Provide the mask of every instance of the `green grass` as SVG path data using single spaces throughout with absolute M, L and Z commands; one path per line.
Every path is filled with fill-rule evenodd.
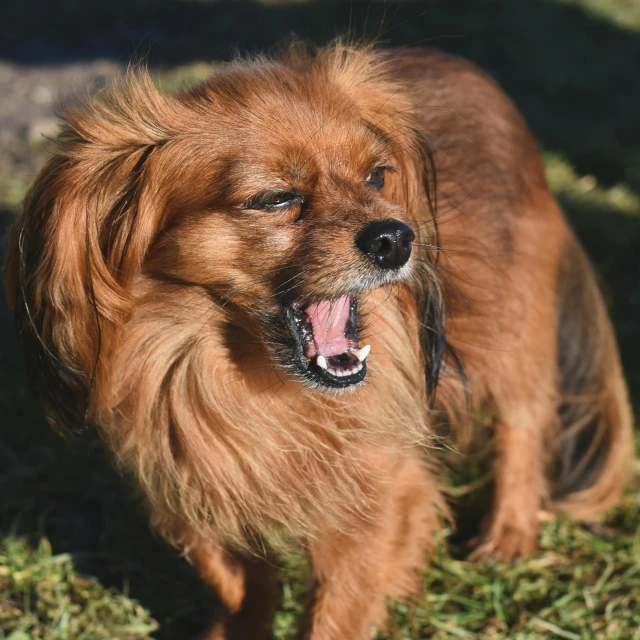
M 573 5 L 586 11 L 596 16 L 610 21 L 619 26 L 631 29 L 640 29 L 640 11 L 638 7 L 638 3 L 633 0 L 558 0 L 567 5 Z
M 387 29 L 383 36 L 395 44 L 424 42 L 470 56 L 495 73 L 526 116 L 543 147 L 548 180 L 597 268 L 614 320 L 634 404 L 640 406 L 640 197 L 640 73 L 640 0 L 458 0 L 454 2 L 403 2 L 395 18 L 393 5 L 386 3 Z M 95 434 L 65 441 L 47 429 L 40 411 L 26 386 L 9 310 L 0 307 L 0 640 L 139 640 L 149 638 L 189 640 L 205 626 L 212 610 L 212 599 L 186 562 L 149 533 L 144 513 L 129 486 L 113 471 Z M 533 557 L 510 564 L 467 563 L 464 532 L 445 531 L 424 573 L 424 591 L 415 608 L 391 602 L 387 640 L 476 638 L 494 640 L 529 640 L 565 638 L 576 640 L 640 640 L 640 466 L 636 465 L 635 477 L 621 504 L 597 525 L 580 525 L 562 518 L 542 525 L 540 550 Z M 158 83 L 168 91 L 200 81 L 220 57 L 230 55 L 229 37 L 241 41 L 247 24 L 244 4 L 234 20 L 212 26 L 193 24 L 193 52 L 158 73 Z M 300 553 L 282 559 L 282 604 L 274 620 L 274 636 L 280 640 L 292 640 L 308 587 L 309 569 Z M 277 39 L 295 28 L 300 35 L 323 39 L 320 23 L 329 12 L 324 2 L 273 11 L 252 5 L 263 29 Z M 18 210 L 31 176 L 17 169 L 0 176 L 0 226 L 4 226 Z M 448 494 L 461 513 L 483 504 L 488 486 L 470 484 L 479 472 L 469 464 Z M 345 28 L 351 10 L 346 2 L 329 31 Z M 368 20 L 375 23 L 385 5 L 373 5 Z M 355 7 L 353 24 L 363 24 L 365 11 Z M 216 33 L 223 39 L 225 51 L 215 50 Z M 47 15 L 33 15 L 34 24 L 47 23 Z M 145 8 L 148 0 L 134 0 L 133 5 Z
M 542 526 L 539 552 L 534 557 L 507 565 L 488 563 L 474 565 L 459 559 L 460 549 L 454 546 L 448 553 L 439 553 L 425 573 L 424 582 L 425 592 L 421 605 L 416 612 L 406 612 L 404 607 L 396 607 L 392 621 L 396 625 L 389 637 L 396 639 L 433 638 L 476 638 L 530 640 L 541 637 L 604 640 L 640 638 L 640 533 L 637 529 L 640 513 L 640 483 L 638 478 L 621 504 L 602 524 L 589 528 L 561 518 Z
M 533 557 L 507 565 L 492 563 L 472 564 L 461 559 L 464 550 L 454 544 L 444 547 L 452 532 L 445 530 L 439 550 L 429 562 L 423 580 L 424 593 L 417 607 L 391 603 L 389 629 L 380 639 L 399 640 L 473 638 L 531 640 L 542 638 L 567 638 L 573 640 L 640 640 L 640 472 L 620 505 L 599 525 L 578 525 L 562 518 L 543 525 L 539 552 Z M 83 554 L 53 554 L 47 539 L 42 537 L 35 548 L 23 537 L 8 536 L 0 545 L 0 636 L 12 640 L 108 640 L 131 640 L 151 637 L 159 625 L 142 606 L 127 596 L 127 584 L 119 590 L 102 586 L 98 580 L 75 570 L 73 561 L 82 559 Z M 282 582 L 283 603 L 274 620 L 274 637 L 280 640 L 293 640 L 307 585 L 308 567 L 300 556 L 293 554 L 283 561 Z
M 0 624 L 8 640 L 28 640 L 32 638 L 71 640 L 94 640 L 112 638 L 131 640 L 148 636 L 158 625 L 141 605 L 114 589 L 106 589 L 97 579 L 84 576 L 75 571 L 73 564 L 73 555 L 65 553 L 54 556 L 47 538 L 41 538 L 37 548 L 31 547 L 24 538 L 7 537 L 0 544 L 0 601 Z
M 583 210 L 587 209 L 598 211 L 605 209 L 621 215 L 635 217 L 640 216 L 640 196 L 624 182 L 608 187 L 601 186 L 595 177 L 590 175 L 580 176 L 566 160 L 556 153 L 549 152 L 543 154 L 548 182 L 550 187 L 557 197 L 571 203 L 573 207 Z

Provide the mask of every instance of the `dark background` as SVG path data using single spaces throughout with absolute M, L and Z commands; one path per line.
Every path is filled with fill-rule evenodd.
M 636 408 L 640 400 L 640 364 L 636 347 L 640 334 L 640 78 L 640 32 L 607 19 L 579 3 L 544 0 L 455 0 L 383 3 L 321 1 L 289 3 L 233 1 L 121 0 L 111 1 L 4 1 L 0 6 L 0 142 L 0 220 L 0 233 L 19 211 L 19 197 L 46 156 L 46 147 L 33 140 L 32 124 L 51 117 L 58 100 L 32 99 L 38 86 L 64 84 L 72 75 L 78 82 L 98 86 L 134 58 L 145 58 L 156 72 L 201 61 L 227 60 L 238 53 L 267 50 L 291 34 L 319 44 L 345 33 L 377 38 L 383 45 L 436 47 L 468 56 L 494 74 L 525 115 L 556 174 L 550 176 L 560 200 L 597 268 L 614 320 Z M 93 434 L 67 442 L 51 433 L 26 385 L 10 312 L 3 302 L 0 307 L 0 536 L 9 533 L 46 534 L 55 551 L 85 552 L 82 569 L 119 588 L 126 576 L 132 593 L 163 623 L 162 637 L 173 637 L 178 624 L 183 638 L 207 617 L 207 597 L 186 565 L 148 532 L 145 516 L 106 460 Z

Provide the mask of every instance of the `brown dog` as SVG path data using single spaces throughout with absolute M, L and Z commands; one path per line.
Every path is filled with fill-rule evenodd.
M 232 64 L 197 89 L 173 97 L 159 94 L 144 74 L 132 75 L 120 89 L 67 112 L 59 150 L 34 183 L 13 233 L 5 279 L 30 373 L 54 423 L 62 429 L 95 424 L 120 463 L 141 485 L 156 529 L 187 552 L 226 606 L 228 617 L 212 631 L 210 638 L 255 639 L 266 633 L 275 590 L 271 568 L 257 553 L 282 530 L 307 545 L 317 583 L 300 635 L 315 640 L 364 639 L 385 619 L 385 597 L 402 597 L 415 590 L 424 558 L 445 511 L 425 448 L 436 421 L 462 425 L 480 406 L 490 409 L 496 429 L 495 502 L 476 555 L 508 559 L 534 551 L 541 507 L 588 518 L 613 504 L 626 481 L 632 452 L 630 411 L 613 333 L 588 262 L 546 185 L 538 149 L 516 109 L 489 77 L 468 62 L 443 54 L 416 50 L 383 54 L 339 44 L 311 55 L 294 47 L 281 59 Z

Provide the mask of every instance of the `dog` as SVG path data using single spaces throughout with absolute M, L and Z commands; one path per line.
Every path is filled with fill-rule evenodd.
M 547 185 L 539 151 L 520 114 L 491 77 L 468 61 L 436 51 L 413 49 L 385 51 L 338 42 L 315 51 L 294 44 L 279 56 L 231 62 L 202 85 L 175 95 L 162 95 L 144 71 L 131 72 L 120 86 L 67 109 L 56 152 L 36 179 L 11 234 L 5 280 L 31 382 L 59 430 L 98 429 L 118 465 L 136 480 L 148 507 L 153 527 L 188 556 L 226 608 L 208 638 L 264 638 L 278 591 L 273 569 L 263 549 L 298 540 L 309 552 L 315 583 L 299 635 L 313 640 L 364 639 L 385 623 L 386 598 L 408 598 L 419 586 L 421 568 L 448 511 L 438 487 L 435 433 L 444 425 L 454 434 L 472 426 L 480 408 L 493 418 L 495 497 L 473 557 L 508 561 L 535 551 L 541 509 L 587 519 L 614 505 L 628 478 L 632 456 L 631 413 L 613 331 L 590 265 Z

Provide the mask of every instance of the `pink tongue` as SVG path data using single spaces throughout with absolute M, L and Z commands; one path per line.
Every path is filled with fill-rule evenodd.
M 327 300 L 311 304 L 306 308 L 305 312 L 311 323 L 313 331 L 313 339 L 306 348 L 306 356 L 310 358 L 320 355 L 327 357 L 342 354 L 350 347 L 346 333 L 350 311 L 351 297 L 347 295 L 332 301 Z

